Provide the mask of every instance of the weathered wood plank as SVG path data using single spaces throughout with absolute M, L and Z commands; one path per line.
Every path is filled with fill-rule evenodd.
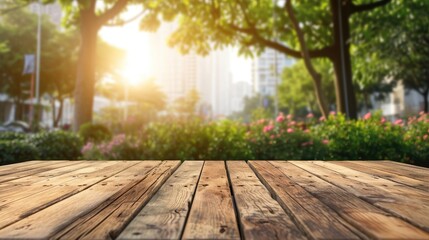
M 378 168 L 370 167 L 363 161 L 336 161 L 331 163 L 339 165 L 346 167 L 362 172 L 392 181 L 397 183 L 406 185 L 415 188 L 425 191 L 429 191 L 429 184 L 421 180 L 416 179 L 405 176 L 394 174 L 387 171 L 376 169 Z
M 235 214 L 227 176 L 225 168 L 225 163 L 222 161 L 206 161 L 204 165 L 193 203 L 191 209 L 183 234 L 183 239 L 238 239 L 240 238 L 238 226 Z
M 203 165 L 203 161 L 185 161 L 179 168 L 165 183 L 148 203 L 123 231 L 118 238 L 123 240 L 134 239 L 180 239 L 190 208 Z
M 417 189 L 385 179 L 370 175 L 363 172 L 354 170 L 350 168 L 334 164 L 330 162 L 318 161 L 314 161 L 314 163 L 325 168 L 329 169 L 341 174 L 346 175 L 350 179 L 354 179 L 364 183 L 369 184 L 380 189 L 387 191 L 392 194 L 396 194 L 400 196 L 405 196 L 412 197 L 413 199 L 428 203 L 429 203 L 429 193 L 423 190 Z
M 428 169 L 426 169 L 419 167 L 411 165 L 400 163 L 389 161 L 366 161 L 365 164 L 369 167 L 385 171 L 402 176 L 405 176 L 419 180 L 429 183 L 429 173 Z
M 300 228 L 304 230 L 309 237 L 316 239 L 360 239 L 356 232 L 358 231 L 345 221 L 335 212 L 319 200 L 310 194 L 267 161 L 249 161 L 250 165 L 260 179 L 283 208 L 290 215 L 294 217 Z
M 96 184 L 87 189 L 50 206 L 27 217 L 0 230 L 0 236 L 6 238 L 48 238 L 53 234 L 59 231 L 95 208 L 107 201 L 127 185 L 134 182 L 138 179 L 144 178 L 149 170 L 159 164 L 159 162 L 142 162 L 135 164 L 132 168 L 128 168 L 123 171 Z
M 24 171 L 31 169 L 37 168 L 37 166 L 38 164 L 46 162 L 47 161 L 43 161 L 37 160 L 39 161 L 30 161 L 5 165 L 0 166 L 0 176 L 11 174 L 14 174 L 19 172 Z
M 356 228 L 369 237 L 379 239 L 422 239 L 429 238 L 429 234 L 397 217 L 380 209 L 369 203 L 348 192 L 325 181 L 309 172 L 302 169 L 288 162 L 274 162 L 270 162 L 290 178 L 297 183 L 332 209 L 336 211 L 342 218 L 346 220 Z
M 43 182 L 36 183 L 24 189 L 16 194 L 0 198 L 2 202 L 8 204 L 2 204 L 0 214 L 0 228 L 7 226 L 37 212 L 90 187 L 95 184 L 119 172 L 136 164 L 131 162 L 111 162 L 103 162 L 96 167 L 95 166 L 84 168 L 70 174 L 70 172 L 67 177 L 61 179 L 62 175 L 53 180 L 50 185 Z M 100 176 L 100 172 L 102 172 L 102 176 Z
M 77 164 L 77 162 L 71 161 L 46 161 L 38 164 L 36 168 L 32 168 L 27 170 L 21 171 L 14 173 L 6 175 L 0 176 L 0 183 L 6 182 L 25 177 L 56 169 L 59 168 L 70 166 L 76 164 Z
M 122 189 L 116 198 L 113 197 L 70 225 L 69 227 L 57 235 L 64 239 L 75 239 L 79 238 L 86 239 L 107 239 L 117 237 L 120 233 L 138 212 L 149 200 L 168 178 L 180 165 L 180 161 L 164 161 L 161 164 L 145 174 L 145 177 L 136 182 L 129 184 Z
M 259 180 L 255 174 L 244 161 L 228 161 L 227 168 L 237 209 L 241 231 L 245 239 L 307 239 L 304 235 L 282 208 L 277 201 L 272 198 L 269 192 Z
M 87 161 L 83 161 L 76 164 L 43 172 L 37 174 L 24 177 L 9 181 L 8 182 L 0 183 L 0 206 L 6 202 L 2 201 L 10 197 L 10 200 L 18 200 L 23 197 L 33 195 L 35 192 L 31 190 L 45 190 L 52 186 L 60 184 L 65 181 L 60 181 L 65 178 L 72 179 L 76 177 L 75 175 L 81 171 L 90 167 L 104 166 L 105 162 L 98 161 L 97 163 Z M 36 184 L 38 186 L 42 186 L 44 187 L 35 188 Z
M 374 178 L 374 181 L 370 181 L 366 182 L 359 177 L 366 178 L 358 172 L 352 174 L 350 169 L 343 169 L 344 173 L 337 172 L 329 168 L 325 168 L 326 164 L 317 162 L 292 161 L 293 164 L 301 168 L 306 170 L 328 182 L 341 188 L 346 191 L 351 193 L 381 208 L 386 211 L 401 217 L 413 224 L 422 228 L 427 231 L 429 230 L 429 202 L 420 200 L 410 196 L 402 192 L 395 192 L 396 187 L 390 188 L 382 186 L 378 186 L 377 181 L 379 178 Z M 411 196 L 413 195 L 411 191 L 410 192 Z

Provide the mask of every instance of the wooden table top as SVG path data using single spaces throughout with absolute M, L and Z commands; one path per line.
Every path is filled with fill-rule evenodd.
M 65 239 L 289 239 L 429 239 L 429 169 L 388 161 L 251 161 L 247 163 L 243 161 L 168 161 L 32 161 L 0 167 L 0 238 Z

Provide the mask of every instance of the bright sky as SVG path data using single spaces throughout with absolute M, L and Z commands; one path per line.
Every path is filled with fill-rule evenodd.
M 153 74 L 153 66 L 151 66 L 150 54 L 149 33 L 144 32 L 139 30 L 139 19 L 131 22 L 121 27 L 103 27 L 98 34 L 108 43 L 123 49 L 127 51 L 127 57 L 126 66 L 124 66 L 124 75 L 131 83 L 135 83 L 144 79 L 150 78 Z M 233 48 L 231 51 L 231 71 L 234 82 L 243 81 L 251 82 L 251 60 L 240 57 L 237 56 L 237 51 Z M 133 8 L 123 15 L 126 20 L 135 16 L 141 11 L 138 9 Z

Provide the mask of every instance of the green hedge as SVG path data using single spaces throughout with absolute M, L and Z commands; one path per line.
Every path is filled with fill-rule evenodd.
M 6 141 L 2 140 L 0 143 L 0 165 L 2 165 L 20 162 L 37 159 L 41 158 L 40 157 L 39 152 L 35 146 L 27 142 L 23 141 L 16 140 Z
M 342 115 L 331 114 L 327 119 L 316 120 L 313 116 L 303 120 L 296 121 L 290 116 L 279 115 L 276 119 L 263 119 L 247 124 L 230 121 L 206 122 L 200 119 L 172 120 L 152 123 L 144 127 L 142 131 L 131 135 L 117 135 L 112 140 L 103 142 L 99 144 L 87 143 L 82 150 L 84 159 L 191 159 L 205 160 L 214 159 L 224 160 L 245 159 L 269 160 L 273 159 L 296 160 L 393 160 L 425 166 L 429 166 L 429 119 L 425 113 L 405 121 L 399 120 L 393 123 L 387 121 L 379 114 L 366 114 L 364 119 L 356 120 L 348 120 Z
M 81 157 L 81 151 L 83 144 L 83 142 L 79 136 L 69 132 L 58 131 L 54 132 L 44 132 L 31 135 L 29 134 L 14 133 L 6 132 L 0 133 L 0 164 L 7 164 L 39 159 L 49 160 L 53 159 L 66 160 L 74 160 Z

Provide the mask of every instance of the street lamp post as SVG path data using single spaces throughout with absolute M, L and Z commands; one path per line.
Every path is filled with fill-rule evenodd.
M 41 25 L 42 5 L 41 0 L 38 0 L 38 16 L 37 33 L 36 54 L 36 94 L 35 92 L 36 100 L 36 108 L 34 112 L 33 110 L 34 117 L 33 115 L 33 120 L 35 120 L 36 124 L 39 122 L 39 117 L 40 103 L 40 73 L 41 43 Z

